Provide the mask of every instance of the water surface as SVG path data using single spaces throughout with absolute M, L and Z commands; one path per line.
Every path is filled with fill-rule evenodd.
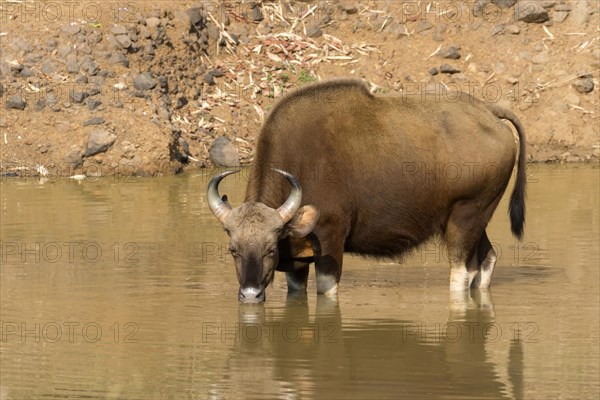
M 450 298 L 447 285 L 449 273 L 444 251 L 433 242 L 401 262 L 380 262 L 347 256 L 337 303 L 316 294 L 312 270 L 307 297 L 287 298 L 284 274 L 278 274 L 263 306 L 244 306 L 237 303 L 237 279 L 227 250 L 227 237 L 206 205 L 205 189 L 211 174 L 206 172 L 163 178 L 101 178 L 82 181 L 3 179 L 0 194 L 2 257 L 0 289 L 0 399 L 84 398 L 89 399 L 300 399 L 431 398 L 450 399 L 574 399 L 597 398 L 599 390 L 599 168 L 587 165 L 566 167 L 533 165 L 529 170 L 528 212 L 524 242 L 517 242 L 510 234 L 506 199 L 501 203 L 487 232 L 500 255 L 490 293 L 474 292 L 463 298 Z M 237 205 L 243 198 L 245 180 L 230 178 L 220 188 Z

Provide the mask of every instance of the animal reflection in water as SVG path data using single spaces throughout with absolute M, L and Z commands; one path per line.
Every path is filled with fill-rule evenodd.
M 355 399 L 378 398 L 397 398 L 402 394 L 408 398 L 422 398 L 425 393 L 435 393 L 451 398 L 522 398 L 523 392 L 522 372 L 523 342 L 516 340 L 497 340 L 498 331 L 488 328 L 496 323 L 490 291 L 474 291 L 475 298 L 454 296 L 450 305 L 451 310 L 447 321 L 440 321 L 441 328 L 419 332 L 422 322 L 385 319 L 359 320 L 357 324 L 344 325 L 341 308 L 337 302 L 325 296 L 318 296 L 313 319 L 309 313 L 306 295 L 289 295 L 284 309 L 266 310 L 262 307 L 239 304 L 239 335 L 236 340 L 229 336 L 232 345 L 219 376 L 207 390 L 209 399 L 236 397 L 236 388 L 243 388 L 243 392 L 248 398 L 263 397 L 300 399 L 313 397 L 318 392 L 320 398 L 340 398 Z M 489 345 L 495 342 L 494 351 L 489 351 Z M 501 355 L 497 354 L 498 345 L 502 348 Z M 256 335 L 258 325 L 263 333 Z
M 341 276 L 344 251 L 379 258 L 396 258 L 437 235 L 447 244 L 451 267 L 450 291 L 464 291 L 473 288 L 488 289 L 497 257 L 485 229 L 506 189 L 516 161 L 517 172 L 510 202 L 511 230 L 518 238 L 522 237 L 525 214 L 525 139 L 523 126 L 512 112 L 478 100 L 465 93 L 452 93 L 447 101 L 418 96 L 373 96 L 362 82 L 354 80 L 333 80 L 302 88 L 281 100 L 272 110 L 259 135 L 255 159 L 248 181 L 245 202 L 234 208 L 217 192 L 220 181 L 236 171 L 226 171 L 214 177 L 208 185 L 208 205 L 227 232 L 240 286 L 238 296 L 240 302 L 253 303 L 265 301 L 265 289 L 272 281 L 275 270 L 285 271 L 289 292 L 306 291 L 309 264 L 315 262 L 317 293 L 335 296 Z M 516 129 L 516 135 L 501 119 L 509 120 Z M 333 96 L 335 101 L 324 101 Z

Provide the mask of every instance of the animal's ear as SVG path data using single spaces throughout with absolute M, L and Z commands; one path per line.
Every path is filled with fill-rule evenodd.
M 304 237 L 312 231 L 316 225 L 320 214 L 316 207 L 310 205 L 306 205 L 298 209 L 298 210 L 292 219 L 287 225 L 285 229 L 286 234 L 285 236 L 289 235 L 295 237 Z

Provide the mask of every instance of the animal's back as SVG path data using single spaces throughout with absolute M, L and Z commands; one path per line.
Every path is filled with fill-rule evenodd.
M 419 243 L 443 229 L 452 203 L 458 199 L 476 195 L 485 177 L 468 175 L 476 165 L 481 169 L 487 164 L 504 164 L 502 157 L 514 157 L 514 153 L 500 154 L 494 159 L 494 148 L 512 143 L 513 139 L 509 129 L 486 109 L 484 104 L 465 96 L 449 101 L 434 102 L 415 96 L 373 96 L 361 81 L 344 79 L 324 82 L 301 89 L 285 98 L 276 105 L 267 119 L 259 137 L 252 178 L 248 185 L 247 200 L 263 202 L 271 207 L 280 204 L 288 195 L 289 187 L 283 179 L 272 172 L 271 167 L 283 168 L 298 177 L 303 187 L 303 204 L 315 204 L 321 211 L 322 219 L 346 216 L 351 220 L 345 222 L 349 228 L 346 250 L 375 255 L 394 255 Z

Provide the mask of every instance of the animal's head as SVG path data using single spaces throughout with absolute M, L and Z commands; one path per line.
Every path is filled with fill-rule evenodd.
M 231 207 L 224 195 L 222 199 L 218 192 L 218 186 L 223 178 L 239 171 L 226 171 L 214 177 L 208 185 L 208 203 L 211 210 L 216 217 L 223 225 L 230 238 L 229 249 L 234 259 L 238 280 L 240 285 L 238 298 L 240 302 L 249 303 L 259 303 L 265 301 L 265 289 L 273 280 L 274 272 L 279 260 L 278 241 L 288 236 L 303 237 L 309 234 L 314 228 L 319 216 L 319 212 L 314 206 L 306 205 L 301 207 L 302 189 L 297 179 L 285 171 L 273 169 L 278 173 L 286 177 L 292 186 L 291 192 L 287 200 L 277 209 L 269 207 L 262 203 L 256 202 L 247 202 L 235 208 Z

